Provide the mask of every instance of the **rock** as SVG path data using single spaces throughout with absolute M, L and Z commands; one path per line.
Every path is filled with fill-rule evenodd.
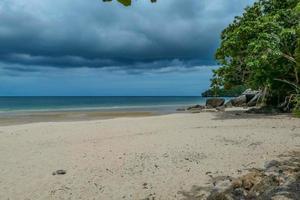
M 183 112 L 187 110 L 184 108 L 179 108 L 177 109 L 176 110 L 176 111 L 181 112 Z
M 286 156 L 290 156 L 283 160 L 278 161 L 274 160 L 270 161 L 266 163 L 264 169 L 257 169 L 253 168 L 250 172 L 236 179 L 231 182 L 231 186 L 227 186 L 223 188 L 218 187 L 219 183 L 214 180 L 213 186 L 200 189 L 209 192 L 206 199 L 211 200 L 269 200 L 286 200 L 299 199 L 300 195 L 300 152 L 295 152 Z M 193 199 L 199 199 L 197 198 L 190 198 Z M 201 197 L 200 199 L 205 199 Z
M 202 105 L 193 105 L 195 106 L 191 106 L 187 108 L 187 110 L 198 109 L 203 109 L 206 107 Z
M 239 107 L 246 106 L 247 102 L 247 98 L 246 95 L 242 95 L 240 96 L 235 98 L 231 100 L 231 104 L 236 107 Z
M 234 189 L 241 188 L 243 184 L 241 179 L 236 179 L 232 181 L 232 186 Z
M 58 170 L 54 172 L 53 171 L 52 175 L 65 175 L 66 174 L 66 170 Z
M 242 188 L 249 191 L 253 186 L 257 184 L 261 181 L 264 174 L 257 172 L 252 172 L 245 175 L 240 178 L 236 179 L 232 181 L 231 185 L 233 189 Z
M 216 193 L 211 195 L 206 199 L 209 200 L 228 200 L 232 199 L 230 198 L 224 193 Z
M 257 185 L 262 179 L 264 174 L 256 172 L 252 172 L 252 173 L 247 174 L 242 178 L 243 186 L 244 189 L 249 190 L 255 185 Z
M 277 114 L 281 112 L 278 108 L 270 107 L 266 107 L 266 106 L 264 107 L 256 108 L 252 108 L 246 111 L 246 113 L 255 114 Z
M 256 106 L 256 104 L 258 100 L 261 96 L 262 95 L 260 91 L 253 90 L 249 89 L 248 89 L 242 93 L 243 94 L 229 101 L 227 106 L 233 106 L 237 107 L 250 106 L 248 107 Z
M 224 105 L 225 107 L 226 108 L 232 108 L 233 107 L 232 102 L 232 100 L 227 101 Z
M 276 167 L 277 168 L 280 166 L 280 162 L 275 160 L 271 160 L 271 161 L 265 163 L 265 168 L 268 169 Z
M 225 101 L 225 99 L 221 98 L 209 98 L 211 99 L 207 99 L 206 103 L 206 107 L 209 108 L 216 108 L 224 105 Z
M 245 195 L 245 191 L 244 190 L 240 188 L 238 188 L 234 189 L 231 193 L 234 197 L 234 199 L 245 199 L 243 198 L 247 195 Z
M 202 109 L 192 109 L 188 111 L 191 113 L 200 113 L 204 110 Z
M 191 106 L 186 109 L 188 111 L 192 113 L 200 113 L 204 108 L 205 110 L 205 106 L 201 105 L 193 105 L 195 106 Z
M 220 106 L 216 108 L 216 110 L 221 112 L 225 112 L 225 108 L 227 108 L 223 105 L 224 106 Z

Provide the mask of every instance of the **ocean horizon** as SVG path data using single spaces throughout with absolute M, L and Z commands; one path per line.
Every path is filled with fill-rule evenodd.
M 105 111 L 155 111 L 167 112 L 176 111 L 177 108 L 191 105 L 200 104 L 205 104 L 206 98 L 199 96 L 2 96 L 0 99 L 0 113 L 15 112 L 23 112 L 46 111 L 86 111 L 90 110 Z

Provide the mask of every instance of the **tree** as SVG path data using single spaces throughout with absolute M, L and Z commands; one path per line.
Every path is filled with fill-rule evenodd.
M 300 25 L 297 30 L 298 39 L 297 46 L 295 54 L 296 63 L 297 67 L 297 68 L 300 72 Z M 300 116 L 300 92 L 299 90 L 296 97 L 295 104 L 296 104 L 295 109 L 294 111 L 297 116 Z M 299 9 L 298 11 L 300 12 L 300 5 L 299 3 L 298 9 Z M 300 90 L 300 88 L 297 89 Z
M 216 58 L 222 67 L 214 71 L 214 76 L 212 80 L 212 87 L 219 87 L 230 88 L 239 85 L 245 85 L 251 88 L 268 91 L 267 104 L 277 104 L 288 95 L 295 93 L 295 89 L 291 84 L 287 84 L 287 82 L 298 86 L 300 82 L 299 77 L 300 72 L 299 65 L 299 34 L 298 34 L 300 19 L 300 0 L 259 0 L 251 6 L 246 8 L 243 15 L 235 18 L 233 22 L 221 33 L 221 44 L 216 53 Z
M 125 6 L 130 6 L 132 1 L 130 0 L 116 0 L 121 3 Z M 113 0 L 103 0 L 103 2 L 110 2 Z M 152 4 L 153 3 L 154 3 L 158 0 L 150 0 Z

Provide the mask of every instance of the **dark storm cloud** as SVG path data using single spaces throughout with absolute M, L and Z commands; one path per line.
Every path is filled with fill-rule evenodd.
M 202 65 L 214 65 L 213 54 L 218 44 L 219 33 L 236 15 L 241 13 L 243 8 L 253 0 L 160 0 L 155 4 L 151 4 L 147 1 L 142 0 L 136 1 L 132 7 L 126 8 L 116 3 L 104 3 L 98 0 L 83 1 L 79 0 L 30 0 L 26 1 L 20 0 L 1 0 L 0 5 L 0 59 L 1 63 L 23 65 L 20 69 L 25 71 L 32 66 L 66 68 L 84 67 L 97 68 L 121 68 L 125 70 L 156 69 L 167 67 L 192 67 Z M 12 66 L 11 70 L 19 70 Z

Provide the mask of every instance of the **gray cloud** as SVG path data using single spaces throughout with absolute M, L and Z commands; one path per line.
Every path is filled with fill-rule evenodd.
M 66 68 L 86 67 L 91 68 L 121 68 L 128 71 L 179 67 L 192 67 L 202 65 L 214 65 L 213 54 L 218 44 L 220 31 L 232 20 L 234 16 L 240 14 L 245 6 L 253 2 L 250 0 L 233 0 L 229 1 L 219 0 L 162 0 L 154 4 L 142 0 L 136 1 L 132 7 L 126 8 L 116 3 L 104 3 L 98 0 L 83 1 L 79 0 L 30 0 L 26 1 L 18 0 L 1 0 L 0 5 L 0 61 L 12 65 L 11 70 L 31 71 L 32 66 Z M 24 66 L 20 68 L 12 67 L 16 64 Z

